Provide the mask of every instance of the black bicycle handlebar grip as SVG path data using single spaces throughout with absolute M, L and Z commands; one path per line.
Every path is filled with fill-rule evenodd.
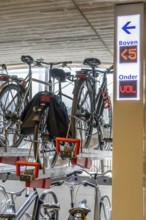
M 22 57 L 21 55 L 21 61 L 28 64 L 28 65 L 33 63 L 34 62 L 32 57 L 28 55 L 27 56 L 23 55 Z
M 95 185 L 89 182 L 86 181 L 82 183 L 84 184 L 82 185 L 86 186 L 90 186 L 94 188 L 95 188 Z
M 55 181 L 51 183 L 52 186 L 56 185 L 54 186 L 59 186 L 63 184 L 65 182 L 62 180 L 58 180 L 60 181 Z
M 11 174 L 11 172 L 7 172 L 6 175 L 6 176 L 2 181 L 2 182 L 6 182 L 9 178 L 9 177 Z
M 109 67 L 108 70 L 109 71 L 113 70 L 114 69 L 114 65 L 113 65 Z
M 76 170 L 78 171 L 74 171 L 66 175 L 68 177 L 73 176 L 71 175 L 82 174 L 83 171 L 81 170 Z

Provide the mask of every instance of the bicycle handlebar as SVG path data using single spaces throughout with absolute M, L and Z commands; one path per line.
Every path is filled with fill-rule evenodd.
M 90 182 L 86 181 L 82 181 L 83 186 L 86 186 L 84 187 L 89 186 L 90 186 L 94 188 L 96 187 L 96 185 Z
M 62 64 L 62 68 L 63 67 L 67 66 L 67 64 L 71 64 L 72 62 L 73 61 L 68 61 L 56 62 L 52 63 L 54 62 L 47 63 L 49 62 L 44 62 L 43 59 L 34 60 L 31 56 L 27 55 L 22 55 L 21 57 L 21 61 L 28 64 L 29 65 L 33 64 L 40 67 L 42 63 L 43 64 L 48 65 L 48 66 L 52 66 Z
M 74 171 L 66 175 L 68 177 L 78 174 L 82 174 L 83 171 L 81 170 L 76 170 L 78 171 Z
M 102 71 L 104 70 L 97 70 L 99 69 L 95 70 L 99 73 L 108 74 L 109 73 L 113 73 L 113 71 L 110 71 L 114 69 L 114 65 L 112 65 L 108 68 L 105 69 L 107 70 Z
M 53 62 L 48 63 L 48 62 L 41 61 L 42 64 L 51 65 L 52 66 L 62 64 L 62 68 L 63 67 L 67 66 L 67 64 L 72 64 L 72 61 L 68 61 L 56 62 L 53 63 Z
M 110 66 L 107 70 L 108 71 L 110 71 L 114 69 L 114 64 Z
M 17 196 L 21 196 L 24 191 L 26 190 L 26 195 L 28 196 L 27 192 L 28 194 L 27 188 L 23 188 L 22 190 L 14 192 L 8 191 L 5 190 L 7 194 L 9 194 L 13 196 L 16 195 Z
M 90 173 L 87 171 L 83 169 L 79 169 L 81 170 L 77 170 L 70 173 L 65 176 L 69 177 L 74 175 L 75 176 L 78 174 L 82 174 L 84 172 L 88 174 L 89 176 L 94 178 L 95 179 L 96 179 L 101 176 L 104 176 L 108 173 L 112 173 L 112 170 L 107 170 L 107 171 L 103 173 L 99 173 L 95 172 L 96 173 Z
M 51 183 L 51 186 L 60 186 L 65 182 L 62 180 L 58 180 L 60 181 L 55 181 Z

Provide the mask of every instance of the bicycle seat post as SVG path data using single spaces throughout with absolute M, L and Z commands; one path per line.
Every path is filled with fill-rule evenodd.
M 70 189 L 71 203 L 71 208 L 75 207 L 74 206 L 74 186 L 72 185 L 71 184 Z
M 28 64 L 29 68 L 29 73 L 30 85 L 32 85 L 32 72 L 31 63 Z M 32 98 L 32 89 L 30 89 L 29 93 L 29 97 L 30 99 L 29 100 L 33 99 Z
M 51 72 L 53 65 L 53 63 L 50 63 L 49 76 L 49 81 L 50 85 L 49 88 L 49 92 L 52 92 L 52 85 Z
M 14 213 L 16 212 L 16 210 L 14 198 L 14 194 L 10 194 L 11 200 L 11 208 Z

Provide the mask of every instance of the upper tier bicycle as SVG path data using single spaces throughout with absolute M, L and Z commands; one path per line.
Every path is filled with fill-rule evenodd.
M 23 133 L 21 128 L 22 128 L 21 114 L 25 107 L 31 99 L 32 95 L 32 81 L 44 84 L 48 87 L 42 94 L 39 100 L 39 105 L 34 113 L 36 117 L 35 117 L 33 126 L 35 127 L 32 131 L 32 136 L 30 141 L 34 141 L 34 147 L 33 145 L 35 159 L 40 162 L 41 167 L 44 167 L 44 160 L 45 162 L 45 167 L 53 167 L 57 159 L 58 154 L 56 152 L 54 144 L 54 140 L 51 140 L 50 141 L 46 123 L 48 110 L 47 105 L 49 101 L 49 96 L 50 96 L 49 92 L 53 91 L 53 79 L 56 79 L 59 83 L 59 89 L 58 94 L 60 97 L 64 96 L 71 99 L 67 94 L 63 94 L 62 91 L 61 83 L 67 81 L 65 80 L 70 78 L 72 81 L 72 76 L 70 72 L 67 73 L 61 69 L 53 68 L 54 65 L 59 65 L 60 63 L 63 67 L 72 62 L 47 63 L 40 60 L 35 61 L 32 57 L 28 56 L 22 56 L 21 58 L 23 62 L 27 63 L 29 67 L 29 72 L 25 79 L 23 85 L 26 84 L 23 87 L 21 82 L 18 78 L 14 81 L 8 81 L 7 85 L 4 87 L 0 94 L 0 106 L 1 130 L 2 134 L 6 137 L 5 141 L 7 146 L 18 147 L 23 139 L 27 137 L 27 133 Z M 39 66 L 45 65 L 49 70 L 49 82 L 46 82 L 32 78 L 32 64 Z M 45 101 L 46 95 L 48 101 Z
M 83 64 L 87 65 L 92 69 L 82 69 L 79 71 L 77 71 L 74 90 L 73 92 L 74 96 L 73 95 L 72 114 L 72 136 L 81 139 L 81 144 L 82 148 L 87 148 L 90 142 L 93 130 L 93 128 L 97 128 L 97 145 L 99 149 L 106 150 L 111 150 L 112 132 L 112 109 L 111 100 L 108 93 L 107 74 L 112 73 L 113 71 L 113 66 L 105 70 L 99 69 L 100 60 L 93 58 L 88 58 L 84 60 Z M 99 76 L 103 75 L 102 76 L 102 80 L 98 86 L 99 80 Z

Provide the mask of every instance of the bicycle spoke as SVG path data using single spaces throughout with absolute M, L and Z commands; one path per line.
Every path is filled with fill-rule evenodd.
M 41 168 L 47 168 L 52 167 L 55 165 L 57 158 L 56 147 L 55 149 L 54 141 L 49 139 L 51 138 L 50 137 L 47 128 L 47 121 L 46 123 L 47 118 L 48 108 L 43 112 L 42 111 L 40 122 L 36 123 L 35 127 L 34 128 L 34 153 L 35 157 L 40 164 Z

